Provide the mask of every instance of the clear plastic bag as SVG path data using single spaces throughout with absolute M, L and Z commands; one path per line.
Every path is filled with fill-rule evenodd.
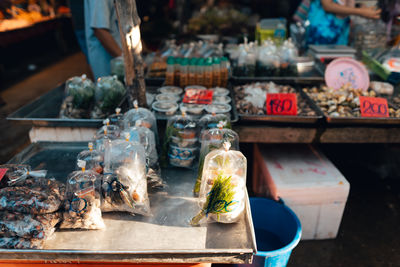
M 193 191 L 195 195 L 199 194 L 205 158 L 208 153 L 214 150 L 223 148 L 223 144 L 226 142 L 230 142 L 232 150 L 236 150 L 239 151 L 239 137 L 237 133 L 232 130 L 228 129 L 224 129 L 222 123 L 220 123 L 218 128 L 215 128 L 203 131 L 200 138 L 201 146 L 199 160 L 198 174 L 195 186 Z
M 136 126 L 136 121 L 140 120 L 141 122 L 141 126 L 151 129 L 154 133 L 157 141 L 158 136 L 157 125 L 156 117 L 154 115 L 150 110 L 143 108 L 138 107 L 138 104 L 136 100 L 134 103 L 134 108 L 126 112 L 124 116 L 124 129 L 128 129 L 128 128 Z
M 103 121 L 105 125 L 97 131 L 97 132 L 94 137 L 94 139 L 95 149 L 100 152 L 104 153 L 105 150 L 108 143 L 119 138 L 120 136 L 121 131 L 119 127 L 115 125 L 110 125 L 108 119 L 107 119 Z
M 38 177 L 29 177 L 20 185 L 7 187 L 0 189 L 0 211 L 16 212 L 30 214 L 43 214 L 52 213 L 59 210 L 64 198 L 64 191 L 65 189 L 64 185 L 53 179 L 50 179 Z
M 89 150 L 85 150 L 80 152 L 77 157 L 77 163 L 80 161 L 85 161 L 86 163 L 86 168 L 87 170 L 91 170 L 99 174 L 103 174 L 104 160 L 104 153 L 102 153 L 96 150 L 93 150 L 93 143 L 89 142 L 88 146 Z
M 61 118 L 90 118 L 90 110 L 94 103 L 95 86 L 93 82 L 84 75 L 81 76 L 73 77 L 66 81 L 65 89 L 65 93 L 66 97 L 63 102 L 61 106 L 60 113 Z
M 0 248 L 7 249 L 39 249 L 43 248 L 44 243 L 44 239 L 27 239 L 19 237 L 0 237 Z
M 105 225 L 102 217 L 101 208 L 101 178 L 99 174 L 90 170 L 85 170 L 85 162 L 80 162 L 81 171 L 75 171 L 70 174 L 67 181 L 66 193 L 65 196 L 66 200 L 64 204 L 63 220 L 60 226 L 61 229 L 104 229 Z
M 61 217 L 59 212 L 54 213 L 38 215 L 25 214 L 12 212 L 0 212 L 0 237 L 19 237 L 29 239 L 42 239 L 44 240 L 51 236 L 55 229 L 56 224 L 60 221 Z
M 111 125 L 115 125 L 119 127 L 121 130 L 124 129 L 124 124 L 123 119 L 124 115 L 121 112 L 121 108 L 116 108 L 115 111 L 115 113 L 109 116 L 108 119 Z
M 161 171 L 158 159 L 158 155 L 156 145 L 155 136 L 153 132 L 149 129 L 145 127 L 140 126 L 142 121 L 138 120 L 136 123 L 137 126 L 128 129 L 122 134 L 124 135 L 128 134 L 130 138 L 129 137 L 129 141 L 140 144 L 144 147 L 146 156 L 146 162 L 148 167 L 147 174 L 147 178 L 148 184 L 150 188 L 159 187 L 163 187 L 164 185 L 163 181 L 161 177 Z
M 111 142 L 109 148 L 106 152 L 105 161 L 105 169 L 106 173 L 103 178 L 102 187 L 103 200 L 102 203 L 102 209 L 104 212 L 117 211 L 123 211 L 135 214 L 150 215 L 150 205 L 147 190 L 146 170 L 145 151 L 142 145 L 135 143 L 129 141 L 129 135 L 126 140 L 115 140 Z
M 95 93 L 96 107 L 92 115 L 93 118 L 102 118 L 112 113 L 121 103 L 126 93 L 126 90 L 123 84 L 118 80 L 117 76 L 107 76 L 105 77 L 101 77 L 97 80 Z
M 231 129 L 232 128 L 231 125 L 230 117 L 225 114 L 217 114 L 213 113 L 215 114 L 208 114 L 203 116 L 199 121 L 199 125 L 201 129 L 202 133 L 205 130 L 216 128 L 218 128 L 218 126 L 221 122 L 223 124 L 223 128 Z
M 0 169 L 6 169 L 6 171 L 3 177 L 0 182 L 0 188 L 2 187 L 9 186 L 13 185 L 21 181 L 25 181 L 31 169 L 29 165 L 9 164 L 3 164 L 5 165 L 0 165 Z
M 174 116 L 168 120 L 166 131 L 164 138 L 162 157 L 161 162 L 163 165 L 167 165 L 167 157 L 170 164 L 174 166 L 181 167 L 192 168 L 194 164 L 197 154 L 199 145 L 198 144 L 198 134 L 199 130 L 197 121 L 191 116 L 187 116 L 183 109 L 182 115 L 178 115 Z
M 115 75 L 117 76 L 119 81 L 124 82 L 125 73 L 124 64 L 124 60 L 122 56 L 119 56 L 119 57 L 112 58 L 110 62 L 111 68 L 111 75 Z
M 230 146 L 229 142 L 224 142 L 224 149 L 215 150 L 211 152 L 206 156 L 204 165 L 199 198 L 200 211 L 191 221 L 191 225 L 197 225 L 205 221 L 214 221 L 224 223 L 232 223 L 238 221 L 244 210 L 245 206 L 246 193 L 245 189 L 246 185 L 246 181 L 247 161 L 244 155 L 238 151 L 229 150 Z

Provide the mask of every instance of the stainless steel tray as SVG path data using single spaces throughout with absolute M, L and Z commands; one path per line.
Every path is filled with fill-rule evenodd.
M 166 192 L 149 195 L 153 217 L 133 216 L 121 213 L 107 213 L 102 215 L 107 226 L 106 230 L 90 231 L 56 231 L 54 237 L 46 242 L 45 249 L 41 250 L 8 250 L 0 249 L 0 259 L 7 260 L 18 260 L 22 259 L 64 262 L 72 261 L 152 263 L 198 263 L 202 262 L 225 263 L 250 263 L 253 255 L 256 251 L 256 245 L 248 198 L 245 212 L 240 221 L 234 224 L 222 224 L 214 223 L 199 227 L 191 227 L 188 223 L 190 219 L 198 210 L 196 200 L 192 195 L 192 190 L 196 177 L 196 172 L 184 169 L 163 169 L 163 176 L 168 185 Z M 77 143 L 40 142 L 32 144 L 8 162 L 29 164 L 36 169 L 48 169 L 48 177 L 52 176 L 64 182 L 69 172 L 75 169 L 75 162 L 77 154 L 86 147 L 87 143 Z

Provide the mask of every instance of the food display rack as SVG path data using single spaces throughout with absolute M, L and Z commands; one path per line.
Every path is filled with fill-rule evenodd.
M 200 210 L 197 201 L 193 196 L 192 191 L 197 175 L 195 170 L 170 168 L 172 169 L 163 169 L 163 177 L 168 186 L 165 192 L 150 194 L 152 217 L 135 216 L 121 213 L 102 213 L 106 226 L 106 230 L 82 231 L 56 231 L 53 238 L 47 241 L 43 250 L 20 249 L 0 249 L 0 261 L 19 260 L 67 262 L 126 263 L 162 263 L 177 264 L 200 263 L 250 263 L 256 250 L 255 238 L 248 198 L 246 198 L 246 209 L 238 223 L 230 224 L 213 223 L 196 227 L 190 227 L 189 220 Z M 87 143 L 77 142 L 38 142 L 32 144 L 9 161 L 9 163 L 31 164 L 32 169 L 48 169 L 48 177 L 52 177 L 65 182 L 68 173 L 75 169 L 76 157 L 79 152 L 86 149 Z

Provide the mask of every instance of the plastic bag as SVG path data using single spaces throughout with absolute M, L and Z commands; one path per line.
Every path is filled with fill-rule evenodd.
M 178 115 L 174 116 L 168 120 L 165 136 L 164 135 L 163 152 L 161 162 L 165 166 L 168 158 L 170 164 L 174 166 L 181 167 L 192 168 L 194 164 L 198 150 L 198 124 L 196 120 L 191 116 L 187 116 L 183 109 L 182 115 Z
M 0 248 L 7 249 L 40 249 L 42 248 L 44 244 L 44 240 L 42 239 L 27 239 L 19 237 L 0 237 Z
M 12 212 L 0 212 L 0 237 L 19 237 L 29 239 L 46 239 L 51 236 L 55 229 L 56 224 L 60 221 L 61 217 L 59 212 L 54 213 L 38 215 L 24 214 Z
M 21 181 L 25 181 L 25 180 L 28 176 L 28 174 L 31 170 L 30 166 L 28 165 L 8 164 L 4 164 L 6 165 L 0 165 L 0 169 L 5 169 L 5 171 L 4 175 L 0 180 L 0 187 L 10 186 Z
M 114 111 L 116 107 L 118 107 L 122 101 L 126 93 L 126 90 L 123 84 L 118 80 L 117 76 L 107 76 L 105 77 L 101 77 L 97 80 L 95 93 L 96 107 L 92 115 L 93 118 L 101 118 L 106 115 L 110 114 Z
M 163 187 L 164 185 L 161 176 L 161 171 L 158 159 L 158 155 L 156 145 L 154 133 L 149 129 L 145 127 L 140 126 L 142 121 L 138 120 L 135 124 L 139 126 L 132 127 L 127 130 L 123 133 L 124 135 L 129 134 L 129 141 L 143 145 L 144 149 L 145 149 L 146 161 L 148 167 L 147 174 L 147 179 L 149 187 L 153 188 L 154 187 Z
M 0 189 L 0 211 L 4 211 L 17 212 L 29 214 L 41 214 L 52 213 L 58 210 L 62 204 L 64 191 L 64 186 L 60 183 L 51 179 L 30 177 L 26 179 L 22 185 L 7 187 Z
M 232 223 L 238 221 L 245 207 L 246 190 L 245 192 L 246 182 L 247 160 L 241 152 L 237 151 L 229 150 L 230 146 L 229 142 L 224 142 L 224 149 L 215 150 L 211 152 L 206 156 L 204 165 L 199 198 L 200 211 L 191 221 L 191 225 L 197 225 L 206 220 L 227 223 Z
M 104 160 L 104 153 L 102 153 L 96 150 L 93 150 L 93 143 L 89 142 L 88 146 L 89 150 L 85 150 L 80 152 L 77 157 L 77 163 L 80 161 L 85 161 L 86 163 L 86 168 L 87 170 L 91 170 L 99 174 L 103 174 Z
M 119 81 L 122 82 L 124 82 L 125 73 L 124 64 L 124 60 L 122 56 L 120 56 L 118 57 L 112 58 L 110 62 L 111 70 L 111 75 L 115 75 L 117 76 Z
M 90 114 L 89 109 L 93 106 L 94 100 L 95 86 L 93 82 L 89 79 L 85 75 L 70 78 L 66 82 L 65 87 L 65 91 L 66 97 L 63 102 L 61 106 L 60 113 L 60 118 L 89 118 Z
M 111 125 L 115 125 L 119 127 L 122 130 L 124 127 L 123 119 L 124 115 L 121 112 L 121 108 L 116 108 L 115 110 L 115 114 L 110 115 L 108 118 L 109 121 Z
M 157 124 L 156 119 L 154 115 L 150 110 L 143 108 L 138 107 L 138 104 L 136 100 L 134 103 L 134 108 L 126 112 L 124 116 L 124 129 L 128 129 L 128 128 L 136 126 L 136 121 L 140 120 L 141 122 L 141 126 L 151 129 L 154 133 L 157 139 L 158 137 Z
M 239 151 L 239 137 L 237 133 L 232 130 L 223 128 L 223 123 L 220 123 L 218 128 L 203 131 L 201 135 L 201 140 L 200 138 L 201 146 L 199 160 L 198 174 L 195 186 L 193 191 L 195 195 L 198 195 L 200 188 L 205 158 L 208 153 L 214 150 L 223 148 L 223 144 L 226 142 L 230 142 L 232 150 L 236 150 Z
M 232 128 L 231 125 L 230 117 L 225 114 L 206 114 L 208 115 L 204 115 L 199 121 L 199 125 L 202 131 L 215 128 L 218 128 L 218 126 L 221 122 L 223 124 L 223 128 L 231 129 Z
M 103 121 L 105 125 L 97 131 L 97 132 L 94 137 L 95 149 L 100 152 L 104 153 L 105 149 L 109 142 L 110 142 L 119 138 L 120 137 L 120 133 L 121 131 L 119 127 L 115 125 L 110 125 L 108 119 L 107 119 Z
M 85 170 L 85 162 L 79 162 L 79 164 L 82 169 L 81 171 L 75 171 L 70 174 L 67 181 L 66 193 L 65 196 L 66 200 L 64 204 L 63 220 L 60 226 L 63 229 L 104 229 L 105 225 L 102 218 L 101 207 L 101 179 L 98 173 L 91 170 Z
M 145 151 L 142 145 L 135 143 L 129 141 L 129 135 L 126 140 L 116 140 L 112 141 L 109 148 L 106 152 L 105 161 L 105 169 L 106 173 L 103 178 L 102 187 L 103 200 L 102 203 L 102 209 L 104 212 L 115 211 L 123 211 L 135 214 L 150 215 L 150 204 L 148 199 L 146 173 Z

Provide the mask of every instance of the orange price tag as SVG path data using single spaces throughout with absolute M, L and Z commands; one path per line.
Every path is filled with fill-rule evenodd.
M 187 89 L 184 96 L 183 101 L 184 103 L 195 104 L 212 104 L 213 90 L 201 89 Z
M 270 94 L 267 94 L 266 102 L 266 106 L 267 114 L 270 115 L 297 115 L 297 97 L 296 93 L 277 93 L 273 94 L 269 93 Z
M 387 100 L 384 98 L 372 97 L 368 97 L 360 96 L 360 104 L 361 116 L 364 117 L 389 117 L 389 110 Z

